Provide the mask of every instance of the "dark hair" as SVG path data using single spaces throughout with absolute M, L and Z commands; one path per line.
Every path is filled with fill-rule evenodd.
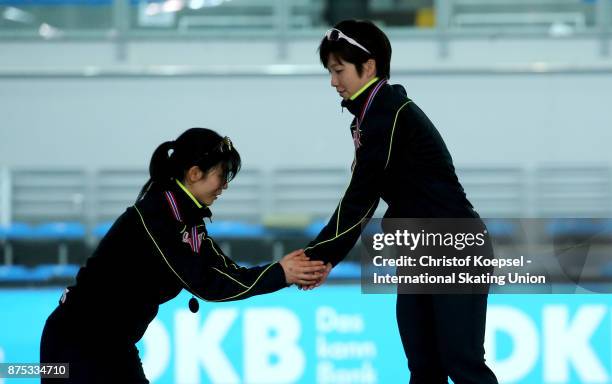
M 193 166 L 198 166 L 205 173 L 217 165 L 221 165 L 226 182 L 231 181 L 239 171 L 241 166 L 241 158 L 229 138 L 221 136 L 214 131 L 206 128 L 190 128 L 184 132 L 174 141 L 167 141 L 158 146 L 151 158 L 149 168 L 150 178 L 140 191 L 137 200 L 141 199 L 153 183 L 158 182 L 163 184 L 174 179 L 182 180 L 189 169 Z
M 364 20 L 345 20 L 338 23 L 333 27 L 356 41 L 368 50 L 370 54 L 358 47 L 341 38 L 336 41 L 329 40 L 324 36 L 318 48 L 321 63 L 326 69 L 330 54 L 355 65 L 358 73 L 361 76 L 363 69 L 363 64 L 369 59 L 376 60 L 377 76 L 383 78 L 390 78 L 390 64 L 392 51 L 390 41 L 383 31 L 370 21 Z

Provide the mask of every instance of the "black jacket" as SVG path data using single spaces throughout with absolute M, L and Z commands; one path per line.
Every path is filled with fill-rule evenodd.
M 92 255 L 78 273 L 75 285 L 68 288 L 64 307 L 76 321 L 85 321 L 92 329 L 99 326 L 98 331 L 120 342 L 137 342 L 157 313 L 159 305 L 177 296 L 182 289 L 186 289 L 199 298 L 209 301 L 225 301 L 245 299 L 251 296 L 272 292 L 287 286 L 283 269 L 280 264 L 276 263 L 250 268 L 241 267 L 225 256 L 213 239 L 208 236 L 203 219 L 211 215 L 207 207 L 198 208 L 195 203 L 175 182 L 162 187 L 154 183 L 144 197 L 118 218 Z
M 441 136 L 433 124 L 418 106 L 407 97 L 405 89 L 400 85 L 388 85 L 384 79 L 373 84 L 353 100 L 346 100 L 341 103 L 355 116 L 351 124 L 351 133 L 356 143 L 355 157 L 350 184 L 328 223 L 314 240 L 304 249 L 310 258 L 331 262 L 334 266 L 345 257 L 359 237 L 362 227 L 373 214 L 381 197 L 388 205 L 384 218 L 465 218 L 478 217 L 457 178 L 451 156 Z M 369 96 L 382 81 L 380 89 L 373 99 L 361 123 L 358 144 L 355 138 L 357 120 L 368 100 Z

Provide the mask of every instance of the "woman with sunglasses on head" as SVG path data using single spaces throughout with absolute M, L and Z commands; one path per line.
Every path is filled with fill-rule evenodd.
M 245 299 L 251 296 L 274 292 L 291 284 L 308 284 L 320 277 L 325 268 L 321 261 L 310 261 L 300 249 L 283 257 L 279 262 L 251 268 L 240 267 L 225 255 L 215 241 L 208 235 L 204 219 L 212 217 L 209 208 L 220 195 L 240 169 L 241 159 L 230 140 L 209 129 L 192 128 L 180 135 L 176 140 L 163 143 L 153 153 L 150 164 L 150 179 L 143 187 L 135 204 L 118 218 L 76 277 L 76 284 L 66 289 L 59 305 L 48 318 L 42 334 L 40 357 L 41 363 L 69 363 L 69 379 L 63 381 L 54 379 L 53 383 L 147 383 L 136 346 L 157 313 L 159 305 L 174 298 L 184 289 L 203 300 L 220 302 Z M 198 301 L 192 296 L 188 306 L 194 313 L 198 310 Z
M 457 178 L 450 154 L 441 136 L 427 116 L 408 97 L 402 85 L 389 85 L 391 46 L 387 36 L 369 21 L 344 20 L 326 33 L 319 46 L 320 62 L 330 72 L 332 86 L 342 99 L 341 105 L 354 115 L 350 129 L 355 148 L 351 181 L 330 221 L 304 251 L 312 259 L 324 261 L 329 267 L 338 263 L 346 256 L 358 239 L 363 225 L 373 214 L 381 197 L 389 206 L 384 218 L 470 218 L 479 219 Z M 495 375 L 484 362 L 484 338 L 487 298 L 486 293 L 473 294 L 401 294 L 397 296 L 396 313 L 399 330 L 411 373 L 410 384 L 446 384 L 449 376 L 455 384 L 477 383 L 482 384 L 498 383 Z M 309 289 L 322 283 L 329 273 L 327 269 L 322 279 L 315 284 L 301 288 Z

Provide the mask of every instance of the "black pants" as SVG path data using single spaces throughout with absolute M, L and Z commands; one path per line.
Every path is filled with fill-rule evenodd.
M 133 344 L 117 341 L 117 336 L 105 334 L 103 325 L 97 325 L 77 318 L 65 304 L 61 304 L 48 318 L 42 333 L 40 349 L 40 363 L 69 363 L 69 379 L 42 379 L 41 384 L 112 383 L 131 383 L 146 384 L 150 383 L 145 376 L 136 346 Z
M 455 384 L 498 384 L 495 374 L 486 366 L 484 358 L 484 338 L 487 302 L 487 295 L 478 294 L 454 295 L 424 295 L 401 294 L 397 296 L 396 312 L 399 330 L 411 374 L 410 384 L 435 384 L 446 383 L 449 376 Z

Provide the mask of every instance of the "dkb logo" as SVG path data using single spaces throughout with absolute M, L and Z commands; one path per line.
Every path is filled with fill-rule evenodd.
M 242 317 L 243 340 L 243 378 L 238 374 L 233 361 L 228 358 L 221 345 L 233 324 L 237 322 L 239 317 L 239 309 L 215 309 L 209 312 L 203 324 L 200 316 L 187 310 L 177 310 L 174 316 L 174 347 L 171 346 L 171 337 L 161 321 L 156 319 L 151 323 L 143 340 L 145 348 L 143 359 L 143 365 L 148 378 L 153 382 L 165 373 L 170 364 L 170 352 L 175 351 L 173 382 L 184 384 L 202 382 L 201 372 L 205 372 L 211 382 L 230 383 L 252 382 L 281 383 L 294 382 L 303 375 L 305 367 L 305 355 L 298 344 L 301 333 L 300 321 L 292 311 L 281 308 L 262 308 L 245 310 Z

